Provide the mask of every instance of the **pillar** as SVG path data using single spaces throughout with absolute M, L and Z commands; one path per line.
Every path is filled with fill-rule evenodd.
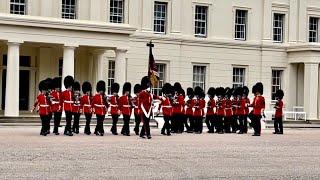
M 305 69 L 304 74 L 305 72 L 304 81 L 304 107 L 307 114 L 307 119 L 310 120 L 317 120 L 318 118 L 318 112 L 317 114 L 318 106 L 318 88 L 319 68 L 319 63 L 305 63 Z
M 95 51 L 94 54 L 95 59 L 96 63 L 96 81 L 98 82 L 100 80 L 104 80 L 105 82 L 104 69 L 104 56 L 105 50 L 97 50 L 99 51 Z
M 126 70 L 127 72 L 126 63 L 126 54 L 127 50 L 123 49 L 118 49 L 116 50 L 115 67 L 115 82 L 119 83 L 121 87 L 126 81 Z
M 74 56 L 75 46 L 64 46 L 63 53 L 63 60 L 62 77 L 62 90 L 65 90 L 63 83 L 64 78 L 69 75 L 73 77 L 74 77 Z
M 20 56 L 19 51 L 20 43 L 14 42 L 8 42 L 7 65 L 6 86 L 5 107 L 5 111 L 4 113 L 6 117 L 18 117 L 19 115 L 19 58 Z

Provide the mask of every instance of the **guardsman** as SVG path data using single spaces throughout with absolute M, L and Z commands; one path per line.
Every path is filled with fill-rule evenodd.
M 131 83 L 127 82 L 123 85 L 123 95 L 119 98 L 118 105 L 122 115 L 123 115 L 123 122 L 124 120 L 123 126 L 121 132 L 122 135 L 126 136 L 130 136 L 130 129 L 129 124 L 133 106 L 132 102 L 131 93 Z
M 225 110 L 224 125 L 225 133 L 231 133 L 230 127 L 233 113 L 232 108 L 232 102 L 230 98 L 231 98 L 232 92 L 233 90 L 227 87 L 226 89 L 225 102 Z
M 172 124 L 173 132 L 176 133 L 183 133 L 184 129 L 185 115 L 184 108 L 185 104 L 184 97 L 184 92 L 180 83 L 177 82 L 174 84 L 175 96 L 173 103 L 173 119 Z M 190 128 L 186 125 L 187 130 Z
M 92 87 L 90 82 L 85 82 L 82 84 L 82 88 L 83 94 L 80 101 L 81 102 L 81 106 L 82 112 L 85 116 L 86 120 L 86 124 L 84 129 L 84 133 L 87 135 L 90 135 L 91 133 L 90 126 L 92 115 L 91 100 L 92 102 Z
M 195 133 L 197 134 L 201 134 L 203 129 L 203 118 L 204 114 L 205 102 L 204 97 L 205 99 L 205 93 L 204 93 L 202 88 L 198 86 L 196 87 L 195 88 L 195 95 L 197 98 L 194 108 L 195 108 L 194 114 L 195 120 Z
M 284 93 L 281 89 L 276 92 L 276 99 L 277 101 L 274 107 L 275 108 L 275 112 L 274 127 L 275 131 L 274 134 L 283 134 L 283 120 L 282 118 L 283 114 L 283 110 L 284 104 L 282 98 L 283 100 Z
M 224 123 L 225 111 L 226 102 L 224 98 L 225 93 L 225 89 L 222 87 L 220 87 L 216 89 L 217 100 L 216 105 L 216 118 L 217 130 L 218 134 L 222 134 L 224 133 L 223 128 Z
M 139 94 L 139 107 L 141 111 L 142 120 L 143 122 L 143 126 L 141 130 L 140 135 L 141 138 L 145 138 L 147 136 L 148 139 L 151 139 L 150 127 L 149 122 L 150 124 L 150 119 L 152 111 L 152 106 L 153 98 L 150 92 L 150 81 L 148 76 L 146 76 L 142 78 L 141 82 L 141 86 L 142 90 Z
M 170 136 L 171 134 L 170 129 L 171 125 L 170 123 L 172 116 L 173 111 L 172 108 L 172 101 L 173 101 L 172 97 L 172 93 L 174 93 L 172 90 L 173 88 L 170 83 L 165 83 L 162 88 L 162 90 L 163 96 L 160 98 L 161 102 L 159 105 L 158 112 L 162 107 L 162 111 L 164 122 L 164 124 L 161 130 L 161 134 L 164 135 Z
M 74 117 L 73 125 L 72 127 L 72 131 L 77 134 L 79 134 L 79 123 L 81 112 L 81 100 L 80 87 L 80 83 L 76 81 L 73 85 L 73 99 L 72 110 Z
M 239 130 L 240 128 L 239 134 L 247 133 L 248 128 L 247 125 L 247 121 L 249 110 L 248 106 L 250 105 L 250 101 L 248 97 L 249 91 L 248 87 L 244 86 L 242 90 L 242 94 L 240 102 L 240 106 L 238 111 L 239 115 Z
M 205 119 L 205 121 L 208 129 L 208 133 L 214 133 L 214 130 L 216 126 L 215 123 L 215 110 L 216 106 L 215 99 L 215 88 L 211 87 L 210 87 L 207 93 L 209 98 L 207 105 L 206 121 Z
M 242 87 L 236 87 L 238 88 L 233 88 L 232 97 L 232 112 L 231 123 L 232 133 L 236 133 L 239 128 L 238 119 L 239 121 L 239 110 L 240 106 L 239 106 L 241 98 L 241 94 L 243 94 L 239 91 L 242 91 Z
M 57 77 L 53 79 L 53 83 L 54 89 L 51 94 L 52 98 L 52 102 L 51 109 L 53 113 L 54 117 L 54 128 L 53 132 L 55 135 L 59 135 L 59 131 L 58 129 L 60 125 L 62 113 L 61 93 L 61 81 L 62 81 L 61 77 Z
M 251 118 L 251 123 L 253 127 L 254 131 L 253 137 L 254 136 L 260 136 L 261 134 L 261 119 L 263 115 L 264 117 L 265 102 L 265 98 L 261 95 L 263 95 L 263 84 L 260 82 L 259 82 L 255 84 L 252 89 L 252 93 L 254 94 L 254 99 L 251 105 L 249 106 L 253 107 Z
M 187 87 L 187 94 L 188 100 L 186 102 L 186 119 L 189 120 L 190 126 L 189 125 L 189 130 L 186 132 L 191 133 L 195 132 L 194 131 L 194 109 L 195 101 L 196 101 L 194 97 L 194 92 L 193 88 L 189 87 L 188 89 Z
M 136 84 L 134 87 L 134 91 L 135 97 L 134 96 L 132 103 L 133 101 L 134 109 L 135 122 L 135 126 L 134 130 L 136 135 L 139 135 L 139 128 L 141 121 L 141 112 L 138 105 L 139 105 L 139 94 L 141 91 L 141 86 L 140 84 Z
M 110 111 L 112 118 L 112 126 L 110 131 L 111 131 L 113 135 L 118 135 L 117 130 L 117 125 L 120 114 L 120 112 L 118 106 L 119 94 L 118 96 L 119 89 L 120 87 L 118 83 L 113 83 L 111 86 L 111 91 L 112 95 L 109 99 L 110 107 L 111 108 Z
M 30 111 L 33 112 L 36 108 L 41 118 L 41 128 L 40 135 L 45 136 L 48 134 L 49 134 L 49 126 L 50 120 L 51 106 L 50 108 L 51 103 L 50 100 L 47 95 L 48 85 L 46 81 L 44 80 L 39 83 L 39 87 L 38 87 L 40 92 L 35 102 L 32 110 Z
M 108 105 L 107 98 L 105 94 L 106 89 L 106 85 L 104 81 L 99 81 L 96 86 L 96 90 L 97 92 L 93 98 L 91 103 L 91 107 L 93 108 L 95 115 L 96 113 L 97 122 L 96 127 L 94 133 L 95 134 L 98 136 L 104 136 L 104 128 L 103 124 L 107 110 L 108 107 L 106 106 Z
M 52 98 L 52 93 L 54 89 L 53 79 L 52 78 L 49 78 L 45 79 L 45 80 L 47 87 L 47 94 L 46 94 L 48 99 L 50 100 L 51 104 L 52 107 L 52 102 L 53 96 Z M 52 109 L 49 115 L 49 121 L 50 121 L 48 129 L 49 133 L 47 134 L 50 134 L 50 126 L 53 115 Z M 51 110 L 51 107 L 50 108 Z
M 73 134 L 71 130 L 72 117 L 73 113 L 72 113 L 73 95 L 72 88 L 74 81 L 73 77 L 71 76 L 66 76 L 64 79 L 64 85 L 66 90 L 62 92 L 62 96 L 63 108 L 65 112 L 66 120 L 66 124 L 64 132 L 64 135 L 71 136 L 73 136 Z

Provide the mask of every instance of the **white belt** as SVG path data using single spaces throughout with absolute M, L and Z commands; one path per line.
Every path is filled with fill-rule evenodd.
M 60 102 L 58 101 L 52 101 L 52 104 L 60 104 Z
M 111 107 L 118 107 L 118 105 L 114 105 L 110 104 Z
M 64 103 L 74 103 L 74 101 L 64 101 Z
M 123 107 L 127 107 L 128 108 L 132 106 L 128 105 L 123 105 Z
M 161 106 L 164 108 L 172 108 L 172 106 Z
M 231 108 L 224 108 L 227 109 L 233 109 Z
M 49 107 L 49 105 L 38 105 L 41 107 Z
M 91 107 L 91 105 L 89 104 L 85 104 L 82 106 Z
M 95 106 L 100 107 L 105 107 L 105 105 L 94 104 Z

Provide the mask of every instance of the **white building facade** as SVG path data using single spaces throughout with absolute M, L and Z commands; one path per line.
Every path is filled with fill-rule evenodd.
M 320 93 L 319 75 L 320 52 L 319 35 L 320 1 L 316 0 L 44 0 L 0 0 L 0 86 L 0 96 L 1 108 L 4 116 L 15 117 L 32 106 L 37 93 L 37 85 L 40 80 L 50 77 L 72 75 L 81 83 L 87 80 L 94 84 L 99 80 L 105 80 L 110 88 L 112 81 L 122 84 L 127 81 L 133 84 L 140 82 L 141 77 L 147 74 L 148 60 L 148 49 L 145 44 L 152 39 L 155 46 L 154 53 L 160 76 L 159 88 L 154 90 L 158 94 L 162 84 L 166 82 L 172 83 L 179 81 L 185 88 L 199 85 L 206 89 L 221 86 L 227 87 L 247 86 L 251 88 L 254 83 L 261 81 L 264 85 L 264 95 L 267 100 L 267 106 L 271 109 L 275 91 L 281 88 L 285 91 L 285 101 L 287 109 L 297 106 L 303 106 L 309 120 L 318 120 L 320 116 Z

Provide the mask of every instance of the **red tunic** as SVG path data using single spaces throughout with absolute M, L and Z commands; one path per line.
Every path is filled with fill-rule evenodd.
M 136 98 L 135 96 L 133 100 L 134 110 L 134 114 L 136 115 L 140 115 L 139 103 L 139 99 L 137 95 Z
M 90 114 L 92 113 L 91 102 L 91 97 L 88 95 L 83 95 L 80 100 L 81 104 L 82 112 L 85 114 Z
M 47 101 L 47 96 L 43 94 L 39 94 L 37 97 L 37 99 L 35 103 L 34 102 L 34 107 L 37 108 L 38 108 L 38 112 L 40 116 L 49 115 L 51 112 L 50 102 Z
M 216 104 L 217 104 L 217 109 L 216 114 L 220 116 L 225 116 L 225 109 L 226 103 L 225 99 L 220 99 L 222 100 L 218 100 Z
M 91 106 L 94 110 L 95 114 L 100 115 L 105 115 L 107 111 L 107 108 L 106 103 L 103 97 L 104 96 L 100 94 L 96 94 L 93 98 L 91 104 Z
M 52 112 L 62 112 L 61 94 L 61 92 L 59 91 L 53 90 L 51 94 L 52 98 L 52 102 L 51 107 Z
M 72 112 L 75 113 L 81 113 L 81 97 L 78 98 L 80 99 L 74 100 L 74 103 L 72 105 Z
M 111 96 L 109 100 L 111 109 L 111 114 L 114 115 L 118 115 L 118 109 L 119 111 L 118 106 L 118 97 L 113 95 L 114 96 Z
M 152 95 L 148 92 L 144 90 L 144 92 L 143 90 L 140 94 L 139 92 L 139 106 L 141 113 L 144 113 L 142 108 L 144 108 L 146 113 L 149 113 L 149 111 L 152 105 Z
M 248 115 L 249 113 L 249 109 L 247 105 L 251 104 L 250 103 L 250 100 L 247 98 L 242 98 L 240 101 L 240 106 L 238 111 L 239 113 L 239 115 Z
M 184 96 L 183 95 L 179 95 L 176 100 L 176 101 L 173 105 L 173 113 L 176 114 L 185 114 L 184 106 L 185 106 Z
M 262 109 L 265 109 L 265 100 L 263 96 L 256 96 L 253 101 L 252 104 L 253 110 L 253 114 L 256 115 L 261 115 L 261 114 Z
M 232 106 L 232 101 L 230 99 L 226 99 L 225 114 L 226 117 L 229 117 L 233 115 Z
M 194 116 L 197 117 L 203 117 L 204 115 L 205 101 L 206 100 L 201 99 L 197 101 L 199 102 L 197 103 L 196 103 L 194 107 L 195 107 Z
M 159 109 L 162 108 L 162 112 L 164 116 L 172 116 L 173 111 L 170 100 L 168 97 L 162 97 L 161 100 L 161 104 L 159 105 Z
M 72 91 L 67 89 L 68 90 L 63 91 L 61 95 L 62 100 L 63 104 L 63 107 L 64 111 L 68 111 L 71 112 L 72 110 L 73 99 L 72 101 L 73 94 Z
M 234 98 L 232 101 L 232 111 L 233 115 L 234 115 L 238 116 L 239 114 L 239 109 L 238 104 L 239 106 L 239 102 L 238 98 Z
M 284 104 L 282 100 L 279 100 L 278 103 L 277 108 L 276 106 L 275 117 L 277 118 L 281 118 L 283 114 L 283 108 Z
M 190 99 L 188 100 L 187 101 L 186 115 L 189 116 L 193 116 L 194 114 L 194 110 L 193 110 L 195 103 L 196 100 L 194 99 Z
M 211 116 L 215 114 L 214 108 L 216 107 L 216 104 L 214 99 L 210 99 L 208 103 L 207 111 L 207 115 Z
M 118 101 L 118 107 L 122 114 L 125 115 L 131 116 L 132 110 L 132 108 L 129 102 L 129 97 L 125 95 L 124 95 L 120 97 Z

